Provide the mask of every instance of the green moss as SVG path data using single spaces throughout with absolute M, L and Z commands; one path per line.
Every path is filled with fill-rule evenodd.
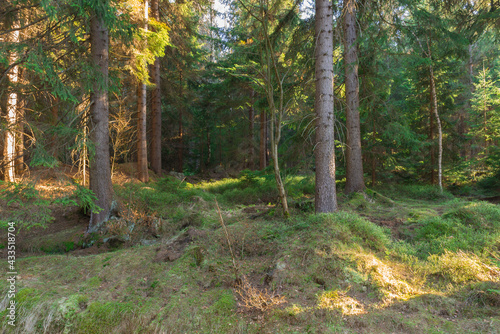
M 462 224 L 475 228 L 488 229 L 500 229 L 500 207 L 497 205 L 485 202 L 474 202 L 455 209 L 451 210 L 443 215 L 444 218 L 456 219 Z
M 323 225 L 326 229 L 325 232 L 327 233 L 326 237 L 333 241 L 339 241 L 345 244 L 358 244 L 378 250 L 384 249 L 389 243 L 388 231 L 385 229 L 355 214 L 341 211 L 336 213 L 328 214 L 310 215 L 309 220 L 314 223 Z
M 223 315 L 227 316 L 231 315 L 234 311 L 236 307 L 236 301 L 233 294 L 230 290 L 222 290 L 218 295 L 215 303 L 210 307 L 210 311 L 218 315 L 223 316 Z
M 78 314 L 77 319 L 75 320 L 73 333 L 91 334 L 110 333 L 114 330 L 116 330 L 119 325 L 126 317 L 130 317 L 134 312 L 136 308 L 132 303 L 107 302 L 103 303 L 99 302 L 95 302 L 90 304 L 86 310 Z

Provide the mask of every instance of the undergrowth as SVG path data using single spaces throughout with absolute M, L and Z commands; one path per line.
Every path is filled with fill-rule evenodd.
M 500 273 L 499 269 L 500 211 L 498 205 L 462 200 L 431 186 L 391 186 L 348 196 L 339 196 L 341 211 L 329 214 L 315 214 L 298 206 L 293 208 L 293 216 L 287 219 L 273 212 L 276 199 L 274 177 L 263 173 L 244 171 L 239 178 L 193 184 L 168 177 L 147 184 L 128 183 L 114 187 L 122 206 L 122 215 L 108 223 L 108 233 L 115 235 L 138 233 L 134 246 L 108 253 L 77 257 L 70 254 L 19 259 L 18 324 L 15 333 L 184 333 L 294 333 L 380 333 L 467 332 L 494 333 L 500 326 L 493 318 L 500 316 Z M 314 196 L 314 184 L 311 176 L 286 176 L 285 181 L 290 200 L 307 204 Z M 218 223 L 215 199 L 219 202 L 227 229 L 227 236 Z M 28 189 L 17 194 L 21 206 L 33 200 Z M 233 259 L 245 281 L 236 284 L 233 273 Z M 6 299 L 0 303 L 0 316 L 6 316 Z M 228 238 L 234 250 L 234 259 L 229 255 Z M 155 244 L 140 243 L 146 238 L 154 238 Z M 7 291 L 8 283 L 0 280 L 0 288 Z

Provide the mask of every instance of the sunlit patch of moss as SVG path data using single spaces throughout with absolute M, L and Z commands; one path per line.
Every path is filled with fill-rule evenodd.
M 321 309 L 337 310 L 341 311 L 343 315 L 350 315 L 361 314 L 366 313 L 364 306 L 360 302 L 346 294 L 346 291 L 332 290 L 330 291 L 326 291 L 322 293 L 318 296 L 318 302 L 317 307 Z
M 380 260 L 372 254 L 366 254 L 358 253 L 353 255 L 358 265 L 358 270 L 368 275 L 370 281 L 379 291 L 382 294 L 383 302 L 388 304 L 394 300 L 405 300 L 422 292 L 417 287 L 408 283 L 394 268 Z
M 443 255 L 432 255 L 427 259 L 430 263 L 429 273 L 439 275 L 455 283 L 461 283 L 469 281 L 500 281 L 500 269 L 496 266 L 487 264 L 476 255 L 472 253 L 468 253 L 461 251 L 455 253 L 446 250 Z
M 291 304 L 293 305 L 286 308 L 285 307 L 285 312 L 290 316 L 296 316 L 305 312 L 309 311 L 310 309 L 309 307 L 305 307 L 295 304 Z

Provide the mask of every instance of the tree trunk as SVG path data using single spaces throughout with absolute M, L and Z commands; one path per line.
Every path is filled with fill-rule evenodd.
M 179 111 L 178 130 L 179 136 L 178 159 L 177 172 L 182 173 L 183 171 L 183 150 L 184 146 L 183 133 L 183 112 L 184 104 L 183 79 L 183 75 L 182 70 L 180 70 L 179 75 L 180 75 L 179 80 L 180 87 L 179 90 L 180 102 Z
M 250 95 L 251 97 L 249 111 L 248 109 L 249 117 L 249 134 L 248 138 L 249 144 L 249 156 L 247 166 L 251 171 L 255 168 L 254 164 L 255 158 L 254 137 L 254 99 L 255 92 L 252 90 Z
M 331 0 L 316 0 L 316 23 L 315 27 L 316 55 L 315 75 L 316 79 L 315 109 L 316 113 L 316 146 L 315 150 L 316 172 L 316 178 L 315 209 L 316 213 L 333 212 L 337 210 L 336 188 L 335 179 L 334 128 L 334 103 L 333 82 L 334 78 L 333 71 L 333 22 L 332 18 L 333 12 Z
M 442 155 L 443 151 L 442 140 L 442 130 L 441 123 L 438 111 L 437 102 L 437 97 L 435 83 L 433 69 L 432 64 L 429 68 L 430 72 L 430 83 L 433 105 L 432 103 L 432 108 L 434 115 L 436 119 L 438 131 L 438 184 L 442 192 L 443 191 L 442 178 Z
M 10 88 L 8 90 L 6 122 L 7 120 L 7 128 L 4 135 L 4 179 L 8 182 L 15 182 L 15 169 L 16 147 L 16 136 L 15 129 L 17 124 L 18 108 L 18 96 L 15 85 L 18 83 L 19 66 L 13 66 L 7 75 Z M 11 34 L 10 39 L 12 43 L 19 43 L 19 30 L 14 30 Z M 10 62 L 15 63 L 19 56 L 13 51 L 10 56 Z M 19 27 L 17 20 L 13 26 L 14 29 Z
M 206 133 L 207 147 L 207 153 L 206 166 L 210 166 L 210 162 L 212 158 L 212 152 L 211 139 L 210 130 L 208 126 L 206 129 L 207 135 Z
M 464 108 L 462 108 L 459 114 L 458 127 L 458 131 L 459 137 L 463 143 L 460 152 L 460 157 L 467 159 L 471 157 L 470 150 L 470 143 L 466 139 L 466 135 L 468 131 L 468 114 L 471 109 L 471 101 L 473 94 L 474 89 L 473 78 L 473 45 L 469 44 L 468 48 L 468 52 L 467 75 L 467 82 L 468 94 L 466 103 Z
M 139 82 L 138 88 L 137 117 L 137 176 L 140 181 L 145 182 L 149 182 L 147 153 L 147 142 L 146 115 L 147 111 L 146 104 L 147 99 L 146 92 L 146 83 Z M 144 28 L 147 32 L 148 27 L 147 23 L 148 17 L 148 0 L 144 0 Z
M 161 126 L 162 122 L 161 117 L 161 101 L 160 80 L 161 82 L 160 73 L 160 60 L 157 56 L 152 68 L 152 81 L 155 86 L 152 92 L 151 131 L 151 152 L 150 156 L 152 169 L 157 175 L 161 175 L 162 171 L 161 160 Z M 158 0 L 151 0 L 151 5 L 152 15 L 155 20 L 159 21 L 159 11 Z
M 25 123 L 25 109 L 24 103 L 26 102 L 25 98 L 21 95 L 20 97 L 18 94 L 17 104 L 16 127 L 15 133 L 16 144 L 15 171 L 16 175 L 21 175 L 23 171 L 25 166 L 24 160 L 24 145 Z M 18 77 L 18 81 L 22 80 L 23 74 L 23 70 L 19 69 Z
M 345 80 L 346 102 L 347 106 L 346 111 L 347 142 L 346 157 L 346 180 L 345 193 L 359 192 L 364 190 L 363 167 L 361 144 L 360 122 L 359 109 L 359 93 L 358 66 L 356 26 L 356 0 L 344 0 L 344 40 Z
M 376 161 L 377 163 L 376 156 L 376 147 L 375 149 L 376 141 L 376 136 L 377 132 L 376 131 L 376 127 L 375 118 L 373 110 L 372 109 L 373 120 L 372 118 L 373 126 L 372 142 L 371 157 L 371 186 L 374 187 L 376 183 Z
M 264 70 L 263 77 L 265 83 L 266 97 L 268 104 L 271 117 L 270 132 L 271 157 L 273 161 L 273 169 L 281 206 L 285 217 L 290 216 L 289 212 L 285 188 L 280 173 L 278 148 L 281 136 L 281 128 L 285 112 L 284 93 L 283 82 L 279 72 L 273 44 L 270 39 L 269 35 L 268 18 L 262 5 L 260 11 L 262 27 L 262 33 L 265 42 L 260 52 L 261 65 Z M 279 94 L 278 99 L 278 104 L 276 104 L 275 97 L 275 91 Z M 273 82 L 273 76 L 278 87 L 276 88 Z
M 264 170 L 267 166 L 266 151 L 266 144 L 267 140 L 266 127 L 267 120 L 266 119 L 266 113 L 264 109 L 263 108 L 260 114 L 260 136 L 259 157 L 259 166 L 260 170 Z
M 109 43 L 108 30 L 101 15 L 94 15 L 91 20 L 91 30 L 90 34 L 92 59 L 97 69 L 99 76 L 94 81 L 94 85 L 91 94 L 90 117 L 91 127 L 90 138 L 93 142 L 95 146 L 95 153 L 90 165 L 90 190 L 92 190 L 97 198 L 97 202 L 95 204 L 101 208 L 101 212 L 96 212 L 92 211 L 88 231 L 89 233 L 97 231 L 100 226 L 109 218 L 113 195 L 110 166 L 109 137 L 109 120 L 108 97 L 107 93 L 108 85 L 108 70 L 109 56 L 108 51 Z
M 59 120 L 59 98 L 55 97 L 56 96 L 51 96 L 50 100 L 49 98 L 49 103 L 52 103 L 51 108 L 50 106 L 52 116 L 52 120 L 51 122 L 54 129 L 57 125 Z M 50 143 L 52 156 L 57 159 L 58 159 L 59 154 L 58 148 L 57 137 L 55 133 L 53 133 L 51 137 Z

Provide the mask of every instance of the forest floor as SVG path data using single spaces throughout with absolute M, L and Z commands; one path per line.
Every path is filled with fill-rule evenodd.
M 114 174 L 115 191 L 120 207 L 120 214 L 111 218 L 100 234 L 87 235 L 88 216 L 83 214 L 91 196 L 76 185 L 71 168 L 34 171 L 19 185 L 0 184 L 0 248 L 7 273 L 7 230 L 9 221 L 16 221 L 16 327 L 7 323 L 9 282 L 0 279 L 0 313 L 3 333 L 12 333 L 500 333 L 500 208 L 497 195 L 489 196 L 488 201 L 458 197 L 430 186 L 414 185 L 387 185 L 349 196 L 339 194 L 340 212 L 320 215 L 313 214 L 314 183 L 311 174 L 285 177 L 292 211 L 292 218 L 284 219 L 275 204 L 277 197 L 272 176 L 257 172 L 243 172 L 239 177 L 205 181 L 154 177 L 147 185 L 134 180 L 132 166 L 123 165 Z

